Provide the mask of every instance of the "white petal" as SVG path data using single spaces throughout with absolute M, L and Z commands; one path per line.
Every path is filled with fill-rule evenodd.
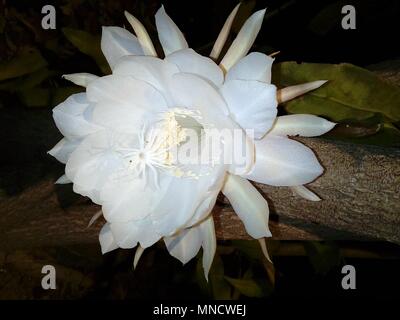
M 205 80 L 195 75 L 187 73 L 177 73 L 172 78 L 171 89 L 176 105 L 200 111 L 205 120 L 215 124 L 214 118 L 224 114 L 228 116 L 229 112 L 226 103 L 221 95 L 214 86 Z M 219 128 L 218 124 L 215 125 Z
M 214 207 L 219 193 L 221 189 L 224 182 L 224 177 L 222 177 L 220 181 L 220 186 L 216 186 L 215 190 L 208 192 L 205 199 L 203 200 L 196 210 L 196 211 L 192 219 L 188 223 L 185 227 L 191 227 L 196 224 L 205 219 L 212 211 Z
M 47 152 L 54 157 L 60 162 L 66 164 L 72 152 L 76 149 L 80 142 L 80 141 L 76 140 L 70 141 L 68 139 L 64 138 L 63 137 L 51 150 Z
M 226 40 L 228 36 L 233 22 L 238 10 L 241 3 L 238 3 L 228 17 L 222 29 L 221 30 L 215 43 L 210 54 L 210 57 L 217 60 L 225 44 Z
M 56 106 L 53 110 L 53 117 L 57 127 L 64 136 L 71 140 L 80 139 L 84 137 L 101 129 L 100 127 L 92 123 L 85 119 L 84 112 L 88 108 L 89 104 L 86 98 L 86 93 L 77 93 L 79 94 L 74 94 L 69 97 L 63 102 Z
M 320 197 L 306 187 L 299 185 L 301 186 L 294 186 L 290 187 L 293 192 L 303 198 L 312 201 L 320 201 L 321 199 Z
M 175 52 L 167 56 L 166 58 L 169 62 L 174 63 L 178 67 L 181 72 L 192 73 L 200 76 L 210 81 L 218 87 L 221 86 L 224 80 L 224 76 L 221 68 L 216 65 L 214 61 L 209 58 L 197 54 L 194 50 L 190 49 L 184 49 Z
M 192 228 L 185 229 L 174 236 L 168 237 L 164 237 L 164 241 L 168 250 L 171 255 L 179 260 L 184 264 L 186 263 L 196 256 L 202 244 L 202 235 L 198 227 L 194 227 Z
M 267 83 L 271 83 L 271 70 L 274 59 L 262 53 L 257 52 L 253 52 L 242 58 L 227 72 L 226 76 L 225 81 L 234 80 L 254 80 L 263 82 Z
M 220 149 L 220 160 L 226 159 L 227 156 L 234 160 L 240 160 L 231 162 L 232 165 L 230 171 L 239 174 L 243 174 L 249 171 L 254 161 L 254 148 L 253 141 L 247 136 L 239 125 L 228 116 L 228 109 L 225 101 L 219 92 L 210 83 L 203 79 L 192 74 L 179 73 L 172 76 L 171 89 L 176 105 L 200 111 L 202 117 L 197 121 L 207 129 L 217 129 L 221 131 L 212 131 L 220 133 L 222 137 L 225 133 L 230 135 L 232 141 L 222 138 L 225 147 Z M 242 149 L 240 149 L 234 138 L 240 133 L 241 143 Z M 244 150 L 245 152 L 241 160 L 234 157 L 238 150 L 242 156 Z M 244 160 L 240 163 L 238 162 Z
M 205 276 L 208 281 L 208 274 L 211 267 L 216 250 L 217 243 L 216 238 L 214 225 L 214 221 L 212 216 L 210 216 L 198 226 L 202 235 L 202 244 L 203 252 L 202 263 Z
M 310 137 L 319 136 L 331 130 L 336 124 L 320 117 L 314 115 L 304 114 L 294 114 L 292 115 L 288 115 L 277 117 L 275 122 L 272 128 L 268 133 L 273 135 L 288 136 L 295 136 L 297 135 L 305 137 Z
M 99 239 L 101 247 L 102 254 L 104 254 L 113 250 L 117 249 L 118 247 L 117 243 L 115 242 L 113 236 L 111 232 L 109 223 L 106 223 L 102 228 L 99 235 Z
M 118 27 L 103 27 L 102 30 L 101 45 L 101 49 L 109 64 L 112 70 L 118 59 L 124 56 L 129 55 L 143 55 L 144 53 L 142 48 L 139 42 L 135 36 L 128 31 L 122 28 Z
M 145 82 L 126 76 L 113 75 L 100 78 L 94 81 L 88 86 L 87 91 L 88 99 L 98 102 L 92 112 L 92 121 L 97 124 L 121 132 L 130 133 L 134 133 L 141 130 L 145 122 L 157 117 L 159 113 L 167 109 L 167 104 L 161 93 L 151 85 Z
M 63 175 L 56 180 L 55 184 L 67 184 L 73 182 L 69 179 L 68 178 L 65 174 Z
M 98 193 L 103 187 L 110 175 L 118 170 L 122 167 L 122 162 L 118 153 L 114 151 L 110 147 L 110 138 L 109 133 L 103 131 L 98 133 L 88 136 L 71 155 L 66 165 L 65 172 L 68 178 L 74 183 L 73 190 L 78 193 L 91 198 L 95 203 L 99 203 Z
M 176 25 L 168 15 L 167 15 L 163 6 L 162 5 L 155 15 L 156 25 L 160 42 L 163 48 L 165 55 L 166 56 L 176 51 L 183 49 L 188 48 L 188 45 L 182 33 Z
M 204 216 L 209 212 L 210 206 L 203 206 L 203 202 L 212 194 L 219 191 L 225 174 L 225 166 L 219 166 L 217 165 L 211 168 L 204 166 L 199 166 L 200 168 L 191 167 L 191 171 L 198 175 L 198 179 L 190 178 L 174 178 L 169 185 L 167 191 L 157 205 L 157 206 L 151 214 L 154 223 L 159 233 L 166 236 L 172 235 L 177 231 L 187 226 L 196 217 Z
M 254 42 L 261 27 L 264 17 L 266 9 L 256 12 L 248 18 L 230 47 L 222 60 L 220 64 L 223 69 L 227 71 L 236 63 L 243 57 L 248 53 Z
M 113 71 L 113 75 L 129 76 L 148 83 L 161 92 L 169 104 L 173 103 L 168 88 L 172 75 L 179 72 L 178 68 L 175 64 L 171 63 L 166 60 L 162 60 L 154 57 L 146 56 L 138 57 L 140 56 L 127 56 L 119 60 Z M 176 105 L 172 105 L 170 106 L 176 107 Z
M 257 139 L 261 138 L 271 127 L 275 119 L 277 112 L 276 89 L 275 85 L 270 85 L 257 81 L 232 80 L 225 83 L 220 90 L 224 98 L 228 105 L 232 118 L 244 129 L 249 129 L 254 130 L 254 138 Z
M 104 185 L 100 194 L 104 216 L 106 220 L 113 223 L 118 222 L 126 222 L 132 220 L 141 220 L 148 216 L 156 207 L 158 203 L 165 193 L 168 186 L 167 181 L 165 188 L 162 181 L 163 190 L 154 190 L 148 186 L 145 185 L 144 181 L 134 177 L 129 177 L 129 170 L 124 177 L 122 172 L 120 177 L 111 177 L 108 182 Z
M 296 141 L 283 137 L 267 134 L 263 139 L 255 141 L 256 149 L 256 162 L 251 172 L 243 177 L 257 182 L 277 186 L 294 186 L 306 184 L 314 180 L 323 173 L 323 169 L 311 149 Z
M 246 230 L 249 235 L 257 239 L 271 236 L 268 225 L 269 213 L 268 203 L 252 184 L 247 180 L 241 177 L 233 175 L 228 175 L 224 186 L 222 190 L 223 194 L 227 197 L 236 213 L 243 222 Z
M 63 78 L 70 81 L 79 86 L 86 87 L 92 81 L 98 78 L 98 76 L 88 73 L 75 73 L 73 74 L 69 74 L 63 75 Z
M 125 15 L 129 23 L 130 23 L 134 30 L 136 34 L 138 40 L 142 47 L 143 51 L 145 55 L 153 56 L 157 57 L 157 54 L 150 37 L 142 23 L 132 15 L 129 12 L 125 11 Z
M 151 246 L 161 238 L 156 232 L 152 225 L 151 221 L 147 219 L 142 219 L 144 220 L 139 220 L 123 222 L 116 222 L 110 223 L 110 227 L 115 240 L 119 247 L 127 249 L 133 248 L 139 243 L 143 249 Z
M 291 86 L 278 90 L 277 94 L 277 98 L 280 104 L 281 103 L 288 101 L 306 93 L 310 91 L 314 90 L 318 88 L 327 82 L 327 80 L 318 80 L 320 81 L 315 81 L 297 85 Z

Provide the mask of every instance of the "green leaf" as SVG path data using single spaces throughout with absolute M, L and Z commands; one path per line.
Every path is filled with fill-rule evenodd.
M 226 276 L 225 275 L 225 279 L 236 289 L 242 294 L 248 297 L 263 297 L 264 295 L 264 291 L 262 287 L 255 280 L 251 279 L 236 279 Z
M 353 143 L 359 144 L 363 144 L 376 145 L 388 147 L 400 147 L 400 130 L 396 128 L 393 124 L 389 123 L 384 123 L 376 134 L 368 136 L 363 137 L 341 136 L 333 136 L 333 137 L 328 134 L 326 138 L 330 139 L 341 140 Z
M 23 104 L 28 107 L 53 107 L 64 101 L 66 98 L 75 93 L 82 92 L 83 88 L 75 86 L 56 88 L 55 89 L 38 87 L 28 88 L 18 91 L 18 95 Z
M 197 281 L 199 285 L 203 292 L 217 300 L 231 300 L 231 288 L 229 284 L 224 277 L 224 268 L 222 260 L 220 256 L 217 253 L 214 258 L 212 266 L 209 273 L 209 277 L 208 284 L 204 277 L 204 271 L 202 267 L 202 263 L 201 259 L 198 259 L 196 277 L 197 275 Z
M 301 97 L 290 101 L 284 104 L 286 110 L 290 113 L 306 113 L 324 116 L 334 121 L 339 122 L 346 119 L 363 120 L 372 117 L 376 113 L 381 113 L 391 122 L 400 120 L 400 88 L 387 83 L 368 70 L 349 64 L 325 64 L 309 63 L 283 62 L 275 66 L 273 71 L 274 83 L 280 86 L 285 86 L 318 80 L 330 80 L 324 86 Z
M 265 258 L 261 250 L 260 245 L 257 240 L 232 240 L 232 245 L 249 258 L 253 260 L 261 260 L 265 259 Z
M 18 93 L 19 97 L 23 104 L 28 107 L 44 107 L 49 105 L 51 101 L 51 93 L 50 89 L 44 88 L 36 87 L 34 88 L 28 88 L 23 90 Z
M 342 259 L 340 253 L 339 249 L 334 242 L 303 241 L 303 244 L 309 259 L 313 267 L 317 274 L 326 274 L 334 267 L 340 264 Z
M 99 67 L 105 74 L 109 74 L 111 71 L 103 54 L 101 50 L 100 43 L 100 37 L 96 35 L 93 35 L 85 31 L 68 28 L 63 28 L 62 30 L 64 34 L 73 45 L 83 53 L 90 56 L 94 59 Z
M 0 63 L 0 81 L 14 78 L 29 74 L 38 70 L 46 66 L 47 64 L 46 60 L 45 60 L 37 49 L 28 47 L 24 47 L 17 56 L 8 61 Z
M 335 27 L 341 26 L 341 20 L 343 16 L 341 13 L 341 8 L 348 3 L 347 1 L 341 0 L 328 5 L 319 12 L 310 22 L 308 26 L 308 29 L 315 33 L 319 35 L 324 35 L 330 31 Z
M 54 72 L 50 71 L 46 67 L 27 75 L 20 77 L 16 79 L 13 79 L 0 83 L 0 90 L 11 92 L 17 92 L 22 91 L 26 89 L 32 88 L 41 84 L 46 79 L 54 74 Z

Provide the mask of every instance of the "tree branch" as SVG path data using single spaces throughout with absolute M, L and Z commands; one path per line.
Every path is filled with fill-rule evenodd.
M 298 138 L 298 140 L 312 148 L 317 154 L 326 169 L 324 175 L 308 186 L 324 200 L 317 202 L 313 202 L 302 199 L 292 193 L 289 188 L 268 186 L 255 184 L 266 197 L 271 209 L 271 230 L 275 239 L 297 240 L 328 239 L 346 240 L 353 239 L 379 239 L 400 243 L 400 150 L 336 142 L 320 139 Z M 81 197 L 65 208 L 61 199 L 71 186 L 55 186 L 53 179 L 47 179 L 16 197 L 3 201 L 0 210 L 0 248 L 15 248 L 35 246 L 51 246 L 90 242 L 97 242 L 99 230 L 104 220 L 99 221 L 87 229 L 88 220 L 101 208 Z M 250 239 L 239 219 L 225 200 L 220 200 L 214 211 L 217 236 L 220 239 Z

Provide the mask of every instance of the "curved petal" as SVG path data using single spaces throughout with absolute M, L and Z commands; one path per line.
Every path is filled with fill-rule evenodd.
M 215 190 L 209 191 L 206 196 L 206 197 L 201 203 L 196 210 L 196 211 L 192 218 L 185 227 L 191 227 L 195 225 L 206 218 L 212 211 L 214 207 L 219 193 L 222 187 L 222 185 L 224 181 L 224 177 L 222 177 L 220 181 L 220 186 L 216 187 Z
M 319 136 L 331 130 L 336 124 L 320 117 L 314 115 L 304 114 L 295 114 L 291 115 L 288 115 L 277 117 L 275 122 L 272 128 L 268 133 L 273 135 L 288 136 L 295 136 L 297 135 L 305 137 L 310 137 Z
M 99 234 L 99 239 L 101 247 L 102 254 L 104 254 L 113 250 L 117 249 L 118 247 L 117 243 L 114 240 L 114 238 L 111 232 L 110 225 L 109 223 L 105 223 L 102 228 Z
M 69 74 L 63 75 L 63 78 L 79 86 L 86 87 L 92 81 L 98 78 L 98 76 L 88 73 L 76 73 L 72 74 Z
M 266 9 L 260 10 L 251 15 L 246 21 L 235 39 L 222 60 L 220 64 L 223 69 L 227 71 L 236 63 L 243 57 L 247 54 L 254 42 L 261 27 L 264 17 Z
M 233 22 L 238 10 L 241 3 L 240 3 L 238 4 L 237 4 L 228 17 L 222 29 L 221 30 L 215 43 L 210 54 L 210 57 L 217 60 L 224 46 L 230 31 Z
M 312 201 L 320 201 L 321 199 L 320 197 L 313 192 L 307 188 L 303 186 L 293 186 L 291 187 L 290 187 L 293 192 L 303 198 Z
M 257 52 L 253 52 L 240 59 L 226 74 L 225 81 L 236 80 L 253 80 L 260 81 L 266 83 L 271 83 L 271 70 L 274 59 L 262 53 Z
M 196 119 L 206 130 L 206 138 L 210 138 L 213 143 L 219 143 L 219 154 L 215 155 L 221 163 L 232 165 L 230 171 L 239 174 L 243 174 L 249 171 L 254 161 L 254 148 L 253 141 L 247 136 L 239 125 L 228 116 L 228 109 L 224 99 L 218 91 L 207 81 L 193 74 L 179 73 L 172 76 L 171 89 L 176 105 L 195 110 L 200 112 L 200 119 Z M 239 144 L 237 139 L 241 139 Z M 232 161 L 225 161 L 227 159 Z
M 218 87 L 221 86 L 224 80 L 224 76 L 221 69 L 214 61 L 209 58 L 200 55 L 191 49 L 184 49 L 182 50 L 176 51 L 165 58 L 168 61 L 175 64 L 181 72 L 188 73 L 192 73 L 200 76 L 210 81 Z
M 85 93 L 77 93 L 79 94 L 74 94 L 69 97 L 63 102 L 56 106 L 53 110 L 53 117 L 57 127 L 63 135 L 67 138 L 71 140 L 80 139 L 84 137 L 101 129 L 101 127 L 89 122 L 84 116 L 84 112 L 90 106 Z
M 125 76 L 129 76 L 147 83 L 151 85 L 164 95 L 164 97 L 170 105 L 172 103 L 172 99 L 168 89 L 172 75 L 179 72 L 178 68 L 175 64 L 171 63 L 166 60 L 162 60 L 154 57 L 146 56 L 138 57 L 140 56 L 128 56 L 122 58 L 115 67 L 113 71 L 113 75 Z
M 96 203 L 100 202 L 98 194 L 111 174 L 121 168 L 123 164 L 120 156 L 113 148 L 110 134 L 103 131 L 86 137 L 83 141 L 71 155 L 66 165 L 65 172 L 67 176 L 74 184 L 74 191 L 83 195 L 88 196 Z
M 205 80 L 195 75 L 187 73 L 178 73 L 172 76 L 171 89 L 176 105 L 200 111 L 205 120 L 210 122 L 218 127 L 214 118 L 229 113 L 227 106 L 223 98 L 214 86 Z
M 307 147 L 296 141 L 283 137 L 267 134 L 263 139 L 255 141 L 256 151 L 256 161 L 251 173 L 242 176 L 254 181 L 275 186 L 296 186 L 306 184 L 314 180 L 323 173 L 323 169 L 312 151 Z
M 71 141 L 65 138 L 62 138 L 51 150 L 47 152 L 54 157 L 60 162 L 66 164 L 72 152 L 77 148 L 80 143 L 80 141 L 76 140 Z
M 139 42 L 135 36 L 128 31 L 122 28 L 118 27 L 103 27 L 102 30 L 101 45 L 101 49 L 107 61 L 112 69 L 119 59 L 124 56 L 129 55 L 144 55 L 143 50 Z
M 145 249 L 139 245 L 136 250 L 135 253 L 134 259 L 133 268 L 136 269 L 138 263 Z
M 160 183 L 160 190 L 155 190 L 144 181 L 134 176 L 130 175 L 129 171 L 123 171 L 116 174 L 110 178 L 100 192 L 100 196 L 102 203 L 103 214 L 106 220 L 113 223 L 141 220 L 145 218 L 154 211 L 160 201 L 167 191 L 172 178 L 168 179 L 162 179 Z
M 137 38 L 142 48 L 145 55 L 153 56 L 157 57 L 157 54 L 154 47 L 150 37 L 142 23 L 136 18 L 128 12 L 126 10 L 124 13 L 126 18 L 133 28 L 137 36 Z
M 212 216 L 210 216 L 198 226 L 202 235 L 202 243 L 203 251 L 202 264 L 206 280 L 208 280 L 208 276 L 213 260 L 216 250 L 217 243 L 216 238 L 214 225 L 214 221 Z
M 199 224 L 191 228 L 185 229 L 180 232 L 176 235 L 169 237 L 164 237 L 164 241 L 170 254 L 179 260 L 184 264 L 186 263 L 196 256 L 202 246 L 203 252 L 202 262 L 205 276 L 208 280 L 208 275 L 216 250 L 216 239 L 213 218 L 214 217 L 210 216 Z
M 165 100 L 160 92 L 152 86 L 144 81 L 138 80 L 128 76 L 111 75 L 102 77 L 90 83 L 87 88 L 87 96 L 88 100 L 94 102 L 113 101 L 122 104 L 130 104 L 146 108 L 153 112 L 160 112 L 165 110 L 166 106 Z
M 217 165 L 213 167 L 201 166 L 198 168 L 192 167 L 190 171 L 194 173 L 198 176 L 195 178 L 183 177 L 185 178 L 176 178 L 172 179 L 167 190 L 151 214 L 154 223 L 159 233 L 165 236 L 170 236 L 187 226 L 195 217 L 204 217 L 209 211 L 210 207 L 202 205 L 205 199 L 215 192 L 219 191 L 225 175 L 225 167 Z
M 156 24 L 157 29 L 160 42 L 163 48 L 165 55 L 166 56 L 176 51 L 183 49 L 188 48 L 188 45 L 182 33 L 170 17 L 165 12 L 164 6 L 162 6 L 157 12 L 155 16 Z
M 56 180 L 55 184 L 67 184 L 73 182 L 70 179 L 69 180 L 65 174 L 61 176 Z
M 156 232 L 149 219 L 144 219 L 142 220 L 133 220 L 125 222 L 118 222 L 110 223 L 110 228 L 116 243 L 121 248 L 129 249 L 135 247 L 139 243 L 142 248 L 146 248 L 151 246 L 161 238 Z
M 232 80 L 225 83 L 220 90 L 224 98 L 228 105 L 232 118 L 244 129 L 254 130 L 254 138 L 259 139 L 270 129 L 276 117 L 277 111 L 276 88 L 274 85 L 270 85 L 257 81 Z
M 268 226 L 269 216 L 269 212 L 268 203 L 252 184 L 247 180 L 241 177 L 233 175 L 228 175 L 224 186 L 222 190 L 223 194 L 227 197 L 235 211 L 244 224 L 247 232 L 252 237 L 257 239 L 265 237 L 271 237 L 271 233 Z
M 277 96 L 278 102 L 279 104 L 293 99 L 308 92 L 316 89 L 320 87 L 328 81 L 329 80 L 317 80 L 319 81 L 308 82 L 303 84 L 295 85 L 283 88 L 279 90 L 278 89 Z
M 202 244 L 202 235 L 198 226 L 196 226 L 191 228 L 185 229 L 180 232 L 176 235 L 168 237 L 164 237 L 164 240 L 166 247 L 171 255 L 179 260 L 184 264 L 185 264 L 189 261 L 196 256 L 200 249 Z

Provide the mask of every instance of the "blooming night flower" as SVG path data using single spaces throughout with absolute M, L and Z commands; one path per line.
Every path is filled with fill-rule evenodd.
M 236 7 L 226 21 L 209 57 L 201 56 L 189 47 L 182 33 L 161 6 L 155 17 L 159 38 L 165 55 L 164 59 L 158 58 L 151 39 L 142 24 L 129 13 L 125 13 L 136 34 L 119 27 L 103 27 L 101 48 L 112 70 L 112 75 L 99 77 L 85 73 L 66 75 L 65 78 L 86 88 L 86 92 L 73 95 L 54 108 L 53 115 L 57 126 L 64 137 L 49 153 L 66 165 L 65 174 L 57 183 L 73 182 L 73 190 L 102 206 L 102 213 L 106 221 L 99 236 L 103 254 L 117 248 L 132 248 L 137 246 L 135 265 L 144 249 L 163 239 L 170 254 L 184 263 L 192 259 L 203 247 L 203 268 L 207 277 L 216 249 L 216 240 L 213 219 L 211 213 L 220 190 L 227 197 L 250 235 L 261 242 L 262 248 L 266 252 L 263 238 L 271 236 L 268 226 L 268 204 L 264 198 L 248 180 L 276 186 L 289 186 L 299 195 L 316 202 L 318 197 L 303 186 L 322 174 L 323 170 L 312 150 L 287 136 L 318 136 L 330 130 L 335 124 L 313 115 L 290 115 L 277 117 L 277 105 L 322 85 L 326 81 L 318 81 L 277 90 L 271 83 L 271 67 L 274 59 L 264 54 L 256 52 L 248 53 L 261 27 L 265 10 L 256 11 L 245 23 L 218 66 L 214 61 L 219 58 L 239 6 Z M 206 153 L 205 145 L 197 143 L 206 139 L 208 130 L 218 130 L 234 134 L 239 133 L 240 138 L 231 140 L 219 137 L 219 145 L 233 152 L 245 150 L 244 163 L 222 161 L 223 152 L 199 162 L 180 162 L 176 155 L 191 147 L 198 147 L 201 157 Z

